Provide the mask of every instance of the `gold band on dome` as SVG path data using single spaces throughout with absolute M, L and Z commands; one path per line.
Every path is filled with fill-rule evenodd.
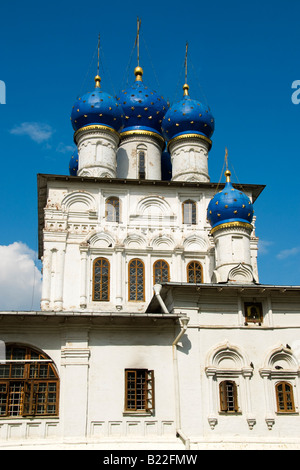
M 108 126 L 102 125 L 88 125 L 90 126 L 86 126 L 82 127 L 79 129 L 74 133 L 74 141 L 80 132 L 81 133 L 85 131 L 89 131 L 100 130 L 108 131 L 116 135 L 120 138 L 120 134 L 114 129 Z
M 252 231 L 253 227 L 253 225 L 249 223 L 237 221 L 233 222 L 229 222 L 218 225 L 216 227 L 212 228 L 210 233 L 212 234 L 219 230 L 229 228 L 236 228 L 234 227 L 246 228 Z
M 120 133 L 121 140 L 124 138 L 136 135 L 138 136 L 142 135 L 156 138 L 157 139 L 163 143 L 164 143 L 164 141 L 163 137 L 159 134 L 155 132 L 139 129 L 135 130 L 131 130 L 123 132 Z
M 173 143 L 178 141 L 181 140 L 193 138 L 197 138 L 198 139 L 203 140 L 209 144 L 209 145 L 211 149 L 212 143 L 212 141 L 207 137 L 201 134 L 192 133 L 188 133 L 186 134 L 182 134 L 175 137 L 169 141 L 168 145 L 168 149 L 169 151 L 169 146 Z

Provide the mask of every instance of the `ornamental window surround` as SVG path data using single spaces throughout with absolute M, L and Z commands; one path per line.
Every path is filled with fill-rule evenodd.
M 6 358 L 5 363 L 0 364 L 0 418 L 17 417 L 58 416 L 59 384 L 59 378 L 54 363 L 45 353 L 24 345 L 14 344 L 6 346 Z
M 259 372 L 264 381 L 266 414 L 266 422 L 269 429 L 272 429 L 276 419 L 276 415 L 285 414 L 299 414 L 299 407 L 297 401 L 297 390 L 298 378 L 300 373 L 300 369 L 298 361 L 294 356 L 289 344 L 283 345 L 274 349 L 266 358 L 264 366 L 259 371 Z

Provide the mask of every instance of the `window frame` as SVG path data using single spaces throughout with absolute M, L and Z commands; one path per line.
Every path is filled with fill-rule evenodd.
M 155 407 L 155 391 L 154 370 L 142 369 L 136 368 L 138 369 L 125 369 L 125 386 L 124 409 L 124 413 L 143 414 L 153 414 Z M 142 393 L 142 398 L 140 399 L 142 406 L 138 406 L 137 404 L 139 400 L 138 397 L 139 393 Z M 143 381 L 140 388 L 138 386 L 138 380 L 141 376 Z M 135 403 L 134 407 L 130 406 L 129 403 L 130 401 Z M 130 374 L 133 374 L 134 380 L 128 378 Z M 131 386 L 133 383 L 134 387 Z
M 105 199 L 105 218 L 106 222 L 115 223 L 120 223 L 121 221 L 121 205 L 120 198 L 117 196 L 109 196 L 109 197 Z M 112 214 L 112 220 L 109 219 L 108 207 L 109 205 L 113 207 Z
M 57 417 L 59 414 L 59 377 L 53 360 L 45 353 L 27 345 L 19 344 L 8 344 L 6 350 L 7 355 L 5 362 L 0 365 L 0 387 L 4 387 L 0 394 L 0 420 L 4 419 L 33 417 L 37 418 L 46 417 Z M 24 357 L 13 359 L 13 351 L 18 349 L 25 351 Z M 44 385 L 44 390 L 40 391 L 35 389 L 41 385 Z M 46 378 L 44 368 L 40 369 L 42 364 L 47 366 Z M 44 412 L 37 412 L 39 404 L 44 410 Z M 55 412 L 47 412 L 52 407 Z M 1 368 L 3 368 L 4 375 L 1 374 Z M 52 391 L 49 387 L 55 385 Z M 19 369 L 14 366 L 22 365 Z M 39 394 L 42 399 L 38 401 Z M 38 366 L 32 369 L 32 365 Z M 10 358 L 7 357 L 10 352 Z M 41 375 L 39 378 L 35 375 Z
M 191 199 L 188 199 L 182 202 L 182 224 L 187 225 L 196 225 L 197 223 L 197 202 Z M 191 206 L 191 210 L 189 207 L 188 211 L 188 214 L 185 214 L 185 208 L 188 204 Z M 186 220 L 186 217 L 188 217 L 188 220 Z
M 157 283 L 160 284 L 164 282 L 169 282 L 170 280 L 170 267 L 168 262 L 163 259 L 158 259 L 160 260 L 156 260 L 153 264 L 153 285 Z M 167 269 L 167 279 L 165 280 L 156 281 L 156 270 L 160 270 L 162 272 L 163 269 Z M 165 263 L 166 267 L 164 268 L 161 266 L 157 266 L 158 263 Z
M 199 261 L 195 260 L 191 260 L 187 265 L 187 282 L 189 283 L 193 283 L 198 284 L 198 282 L 196 281 L 190 281 L 189 270 L 190 272 L 190 266 L 193 264 L 198 264 L 200 268 L 201 274 L 201 279 L 200 283 L 203 283 L 203 268 L 202 264 Z M 196 277 L 196 268 L 194 267 L 193 269 L 194 277 Z
M 220 381 L 219 386 L 220 411 L 222 413 L 231 414 L 235 414 L 239 412 L 237 384 L 234 380 L 230 380 L 227 379 Z M 231 410 L 230 408 L 229 403 L 230 400 L 228 388 L 229 384 L 231 388 L 232 398 L 233 405 Z
M 143 149 L 138 149 L 138 179 L 141 180 L 145 180 L 146 178 L 146 151 Z M 141 157 L 142 155 L 143 159 Z
M 276 398 L 277 414 L 294 414 L 296 411 L 294 396 L 293 388 L 293 384 L 285 380 L 284 380 L 277 382 L 275 385 L 275 394 Z M 278 390 L 279 386 L 283 386 L 283 384 L 285 388 L 286 386 L 290 387 L 290 391 L 284 390 L 281 391 L 283 395 L 283 399 L 281 400 L 280 401 L 279 394 L 281 392 Z M 291 397 L 290 401 L 292 405 L 292 409 L 288 409 L 287 398 L 288 393 L 290 393 Z M 282 402 L 283 400 L 284 409 L 280 409 L 280 402 Z
M 133 302 L 144 302 L 145 300 L 145 265 L 143 261 L 139 258 L 134 258 L 129 261 L 128 266 L 128 301 Z M 142 280 L 142 284 L 143 288 L 142 290 L 143 294 L 142 299 L 137 298 L 139 293 L 138 292 L 138 277 L 136 273 L 135 276 L 135 280 L 136 278 L 135 287 L 135 297 L 133 300 L 131 297 L 131 274 L 130 272 L 131 266 L 133 262 L 140 262 L 142 265 L 143 273 Z M 139 266 L 136 266 L 136 272 Z
M 92 301 L 97 302 L 109 302 L 110 300 L 110 263 L 108 259 L 104 257 L 98 257 L 94 259 L 93 264 L 93 276 L 92 297 Z M 96 262 L 101 261 L 106 261 L 108 264 L 108 270 L 107 279 L 108 277 L 107 284 L 107 299 L 103 299 L 101 286 L 103 285 L 103 280 L 102 282 L 103 274 L 101 274 L 100 287 L 100 299 L 95 299 L 95 293 L 96 275 L 95 270 L 96 266 Z M 101 269 L 102 271 L 102 267 L 101 265 Z
M 244 302 L 244 310 L 245 322 L 246 324 L 251 323 L 259 324 L 263 323 L 263 307 L 262 302 Z M 249 310 L 253 307 L 257 309 L 258 314 L 258 318 L 257 319 L 248 314 Z

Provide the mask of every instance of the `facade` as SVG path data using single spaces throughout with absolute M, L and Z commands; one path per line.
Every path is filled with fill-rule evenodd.
M 208 160 L 215 121 L 209 108 L 189 96 L 189 87 L 184 83 L 182 100 L 169 107 L 163 98 L 144 84 L 142 67 L 135 67 L 135 82 L 115 98 L 101 90 L 101 78 L 96 75 L 94 90 L 78 99 L 72 109 L 71 118 L 77 150 L 70 161 L 70 176 L 38 174 L 39 234 L 39 254 L 43 262 L 43 286 L 40 312 L 1 312 L 1 334 L 6 346 L 6 359 L 0 365 L 0 447 L 7 448 L 164 449 L 242 449 L 299 448 L 300 400 L 299 365 L 300 287 L 263 285 L 259 283 L 254 206 L 264 187 L 260 185 L 235 185 L 227 168 L 225 185 L 210 182 Z

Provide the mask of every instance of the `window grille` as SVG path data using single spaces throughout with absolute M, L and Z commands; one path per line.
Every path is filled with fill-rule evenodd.
M 154 370 L 138 369 L 134 370 L 125 370 L 125 411 L 136 411 L 153 412 L 154 408 Z
M 237 395 L 237 387 L 235 382 L 226 380 L 226 381 L 221 382 L 219 386 L 220 394 L 220 407 L 222 412 L 237 412 L 238 410 Z
M 109 301 L 110 297 L 110 264 L 108 260 L 104 258 L 97 258 L 93 264 L 93 301 Z
M 43 416 L 47 415 L 54 416 L 58 415 L 59 380 L 52 360 L 45 354 L 34 350 L 28 347 L 15 345 L 8 345 L 6 349 L 6 360 L 4 364 L 0 364 L 0 417 L 25 416 Z
M 275 388 L 276 392 L 277 408 L 277 412 L 290 413 L 295 411 L 294 399 L 293 394 L 293 389 L 291 384 L 287 382 L 279 382 L 276 386 Z
M 195 261 L 192 261 L 188 263 L 187 268 L 187 281 L 190 283 L 202 283 L 203 281 L 203 273 L 202 266 L 199 262 Z
M 167 262 L 163 260 L 159 260 L 154 263 L 153 268 L 153 280 L 154 284 L 158 284 L 162 283 L 167 282 L 170 280 L 170 273 L 169 266 Z
M 144 286 L 144 263 L 139 259 L 132 259 L 129 264 L 129 301 L 145 301 Z

